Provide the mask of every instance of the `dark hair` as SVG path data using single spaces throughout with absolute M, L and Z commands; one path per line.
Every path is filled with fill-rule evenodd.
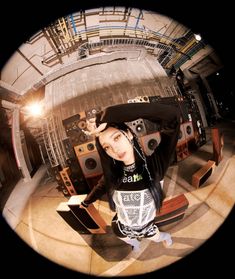
M 161 186 L 159 180 L 154 171 L 153 165 L 149 161 L 145 156 L 140 145 L 137 137 L 133 131 L 124 123 L 108 123 L 105 129 L 112 127 L 126 132 L 129 130 L 133 135 L 134 154 L 136 166 L 143 169 L 144 167 L 143 178 L 149 180 L 149 182 L 147 185 L 152 195 L 156 205 L 156 209 L 159 210 L 162 204 L 163 194 Z M 115 209 L 115 205 L 113 201 L 112 197 L 114 190 L 118 188 L 122 181 L 123 175 L 123 162 L 115 160 L 108 155 L 102 147 L 97 136 L 95 140 L 96 142 L 96 147 L 98 152 L 100 156 L 101 164 L 102 165 L 105 184 L 110 208 L 114 211 Z M 146 160 L 147 166 L 146 166 L 145 162 L 143 158 Z M 151 177 L 148 175 L 151 174 Z M 138 154 L 142 154 L 141 156 Z

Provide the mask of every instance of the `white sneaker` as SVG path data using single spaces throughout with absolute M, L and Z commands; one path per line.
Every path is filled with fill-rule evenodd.
M 169 238 L 163 241 L 164 245 L 167 247 L 171 246 L 173 243 L 172 239 L 170 236 Z
M 131 239 L 130 241 L 129 239 L 129 243 L 132 247 L 132 251 L 134 252 L 136 252 L 140 251 L 140 241 L 139 241 L 136 239 Z
M 134 245 L 136 246 L 132 246 L 132 252 L 136 253 L 140 251 L 140 245 Z

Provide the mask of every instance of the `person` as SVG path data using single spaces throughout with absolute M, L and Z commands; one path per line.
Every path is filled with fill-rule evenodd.
M 160 232 L 155 222 L 156 213 L 161 207 L 164 196 L 161 184 L 165 174 L 174 157 L 180 126 L 180 117 L 179 110 L 174 106 L 155 103 L 129 103 L 110 106 L 96 114 L 96 118 L 90 119 L 87 126 L 88 131 L 84 131 L 86 134 L 95 135 L 95 141 L 97 150 L 99 154 L 103 171 L 103 176 L 81 203 L 81 206 L 88 206 L 99 198 L 106 192 L 110 208 L 116 213 L 112 220 L 112 228 L 117 237 L 132 246 L 133 251 L 139 251 L 140 247 L 140 241 L 144 237 L 157 242 L 163 241 L 166 247 L 172 244 L 171 234 L 164 232 Z M 158 146 L 156 146 L 152 154 L 147 156 L 139 141 L 138 137 L 126 123 L 141 118 L 158 124 L 161 128 L 161 140 Z

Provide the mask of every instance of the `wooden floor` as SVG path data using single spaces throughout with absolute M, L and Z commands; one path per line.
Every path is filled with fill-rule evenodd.
M 70 226 L 56 211 L 58 204 L 68 199 L 56 188 L 56 183 L 47 177 L 45 169 L 41 168 L 34 176 L 34 181 L 29 184 L 18 184 L 12 193 L 4 209 L 3 214 L 7 221 L 19 236 L 39 254 L 47 258 L 51 262 L 63 267 L 67 270 L 101 277 L 128 276 L 138 275 L 169 268 L 174 267 L 177 262 L 194 252 L 216 232 L 223 224 L 234 205 L 235 197 L 235 187 L 233 187 L 235 179 L 235 153 L 234 144 L 235 140 L 234 129 L 235 123 L 223 123 L 222 127 L 225 141 L 224 152 L 224 157 L 220 164 L 216 167 L 212 176 L 200 187 L 196 188 L 191 185 L 192 174 L 212 156 L 212 147 L 210 137 L 205 145 L 192 155 L 175 165 L 170 167 L 164 181 L 164 190 L 168 198 L 184 193 L 189 202 L 184 218 L 178 222 L 161 227 L 161 231 L 166 231 L 172 233 L 173 245 L 167 248 L 161 243 L 155 243 L 145 239 L 141 243 L 141 251 L 134 255 L 130 246 L 115 237 L 110 226 L 111 220 L 114 214 L 108 207 L 107 201 L 101 200 L 94 203 L 96 208 L 108 225 L 106 234 L 93 234 L 79 233 Z M 218 255 L 220 251 L 214 250 Z M 219 255 L 226 258 L 226 255 Z

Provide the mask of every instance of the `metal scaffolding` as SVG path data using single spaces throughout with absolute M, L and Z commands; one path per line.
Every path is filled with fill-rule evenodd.
M 57 116 L 56 116 L 52 114 L 51 115 L 44 119 L 42 119 L 42 128 L 43 138 L 46 150 L 51 167 L 54 167 L 60 165 L 63 167 L 66 167 L 66 162 L 65 157 L 66 159 L 66 154 L 64 150 L 60 136 L 59 131 L 60 130 L 58 121 Z

